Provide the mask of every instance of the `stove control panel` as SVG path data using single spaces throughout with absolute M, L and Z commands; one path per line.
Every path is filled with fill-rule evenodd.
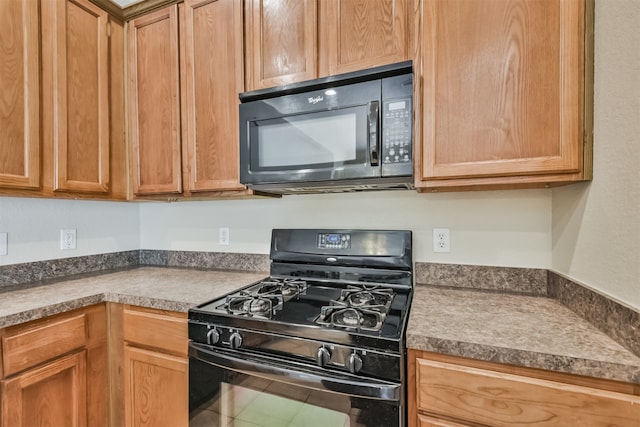
M 318 236 L 317 245 L 319 249 L 349 249 L 351 241 L 351 235 L 346 233 L 319 233 Z
M 326 342 L 314 339 L 303 339 L 274 333 L 264 332 L 218 324 L 214 325 L 190 320 L 188 324 L 189 328 L 189 338 L 194 341 L 211 346 L 239 352 L 247 352 L 255 355 L 276 356 L 283 361 L 288 360 L 298 363 L 306 363 L 310 366 L 315 366 L 319 369 L 347 372 L 361 376 L 371 376 L 395 381 L 401 378 L 401 355 L 386 352 L 360 348 L 349 345 Z

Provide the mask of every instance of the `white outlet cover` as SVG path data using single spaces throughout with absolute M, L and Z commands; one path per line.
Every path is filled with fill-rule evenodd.
M 60 229 L 60 250 L 71 250 L 76 249 L 76 229 Z
M 450 253 L 450 230 L 447 228 L 433 228 L 433 251 L 439 253 Z
M 230 231 L 228 227 L 223 227 L 219 228 L 219 244 L 222 245 L 229 245 L 230 243 Z

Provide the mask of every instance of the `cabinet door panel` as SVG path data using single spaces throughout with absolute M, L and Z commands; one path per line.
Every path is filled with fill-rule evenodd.
M 188 359 L 145 350 L 125 345 L 124 355 L 125 359 L 125 405 L 126 419 L 125 426 L 130 427 L 147 427 L 166 426 L 179 427 L 188 425 Z
M 51 113 L 53 122 L 53 143 L 55 170 L 54 190 L 107 193 L 109 189 L 109 117 L 108 14 L 87 0 L 67 0 L 43 3 L 43 23 L 51 28 L 50 32 L 52 47 L 52 51 L 49 55 L 52 65 L 46 68 L 51 74 L 52 106 Z
M 178 193 L 182 192 L 181 168 L 178 40 L 178 23 L 177 6 L 174 5 L 129 22 L 129 87 L 131 164 L 133 189 L 135 194 Z
M 39 72 L 40 68 L 39 29 L 38 19 L 39 13 L 38 2 L 27 0 L 2 0 L 0 5 L 0 78 L 2 85 L 0 92 L 0 187 L 30 188 L 34 189 L 40 187 L 40 85 Z
M 497 0 L 489 2 L 471 2 L 456 0 L 435 0 L 424 3 L 423 50 L 424 70 L 422 180 L 578 172 L 582 165 L 582 95 L 584 72 L 584 2 L 580 0 L 562 1 Z
M 417 358 L 416 365 L 417 406 L 419 410 L 461 420 L 465 422 L 504 427 L 517 425 L 556 426 L 576 425 L 605 426 L 635 426 L 640 418 L 640 396 L 636 396 L 547 380 L 533 378 Z
M 35 327 L 21 328 L 17 331 L 13 331 L 2 337 L 2 362 L 4 370 L 4 374 L 8 376 L 41 363 L 85 346 L 87 342 L 86 332 L 87 328 L 87 320 L 85 314 L 79 314 L 75 316 L 52 320 L 45 323 L 39 323 Z
M 244 189 L 239 183 L 239 142 L 238 93 L 243 90 L 242 3 L 234 0 L 186 0 L 184 4 L 184 16 L 181 37 L 183 41 L 183 97 L 184 101 L 183 130 L 183 150 L 188 172 L 188 190 L 192 192 Z
M 458 423 L 423 415 L 424 414 L 418 414 L 418 422 L 417 426 L 422 427 L 467 427 L 466 425 Z
M 324 76 L 359 70 L 401 61 L 408 59 L 409 43 L 407 0 L 325 0 L 320 3 L 319 33 L 320 37 L 320 75 Z
M 86 350 L 59 359 L 40 367 L 25 372 L 15 377 L 1 382 L 2 414 L 1 427 L 63 426 L 80 427 L 86 425 Z
M 247 89 L 251 90 L 282 85 L 316 78 L 317 56 L 317 0 L 251 0 L 246 2 L 246 39 Z

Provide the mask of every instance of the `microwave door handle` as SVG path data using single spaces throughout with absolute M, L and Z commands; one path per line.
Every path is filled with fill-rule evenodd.
M 379 140 L 380 142 L 379 133 L 379 101 L 373 101 L 369 104 L 368 123 L 368 142 L 369 158 L 371 166 L 379 166 Z

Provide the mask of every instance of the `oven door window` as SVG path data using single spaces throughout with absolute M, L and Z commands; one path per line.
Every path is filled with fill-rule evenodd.
M 251 160 L 251 168 L 253 172 L 262 172 L 291 170 L 296 171 L 308 169 L 316 170 L 336 168 L 366 163 L 368 134 L 367 119 L 367 105 L 333 110 L 321 111 L 250 122 Z
M 213 366 L 196 359 L 190 359 L 190 427 L 237 426 L 324 426 L 354 426 L 400 426 L 399 407 L 397 403 L 359 397 L 313 389 L 287 383 L 285 379 L 263 378 Z

